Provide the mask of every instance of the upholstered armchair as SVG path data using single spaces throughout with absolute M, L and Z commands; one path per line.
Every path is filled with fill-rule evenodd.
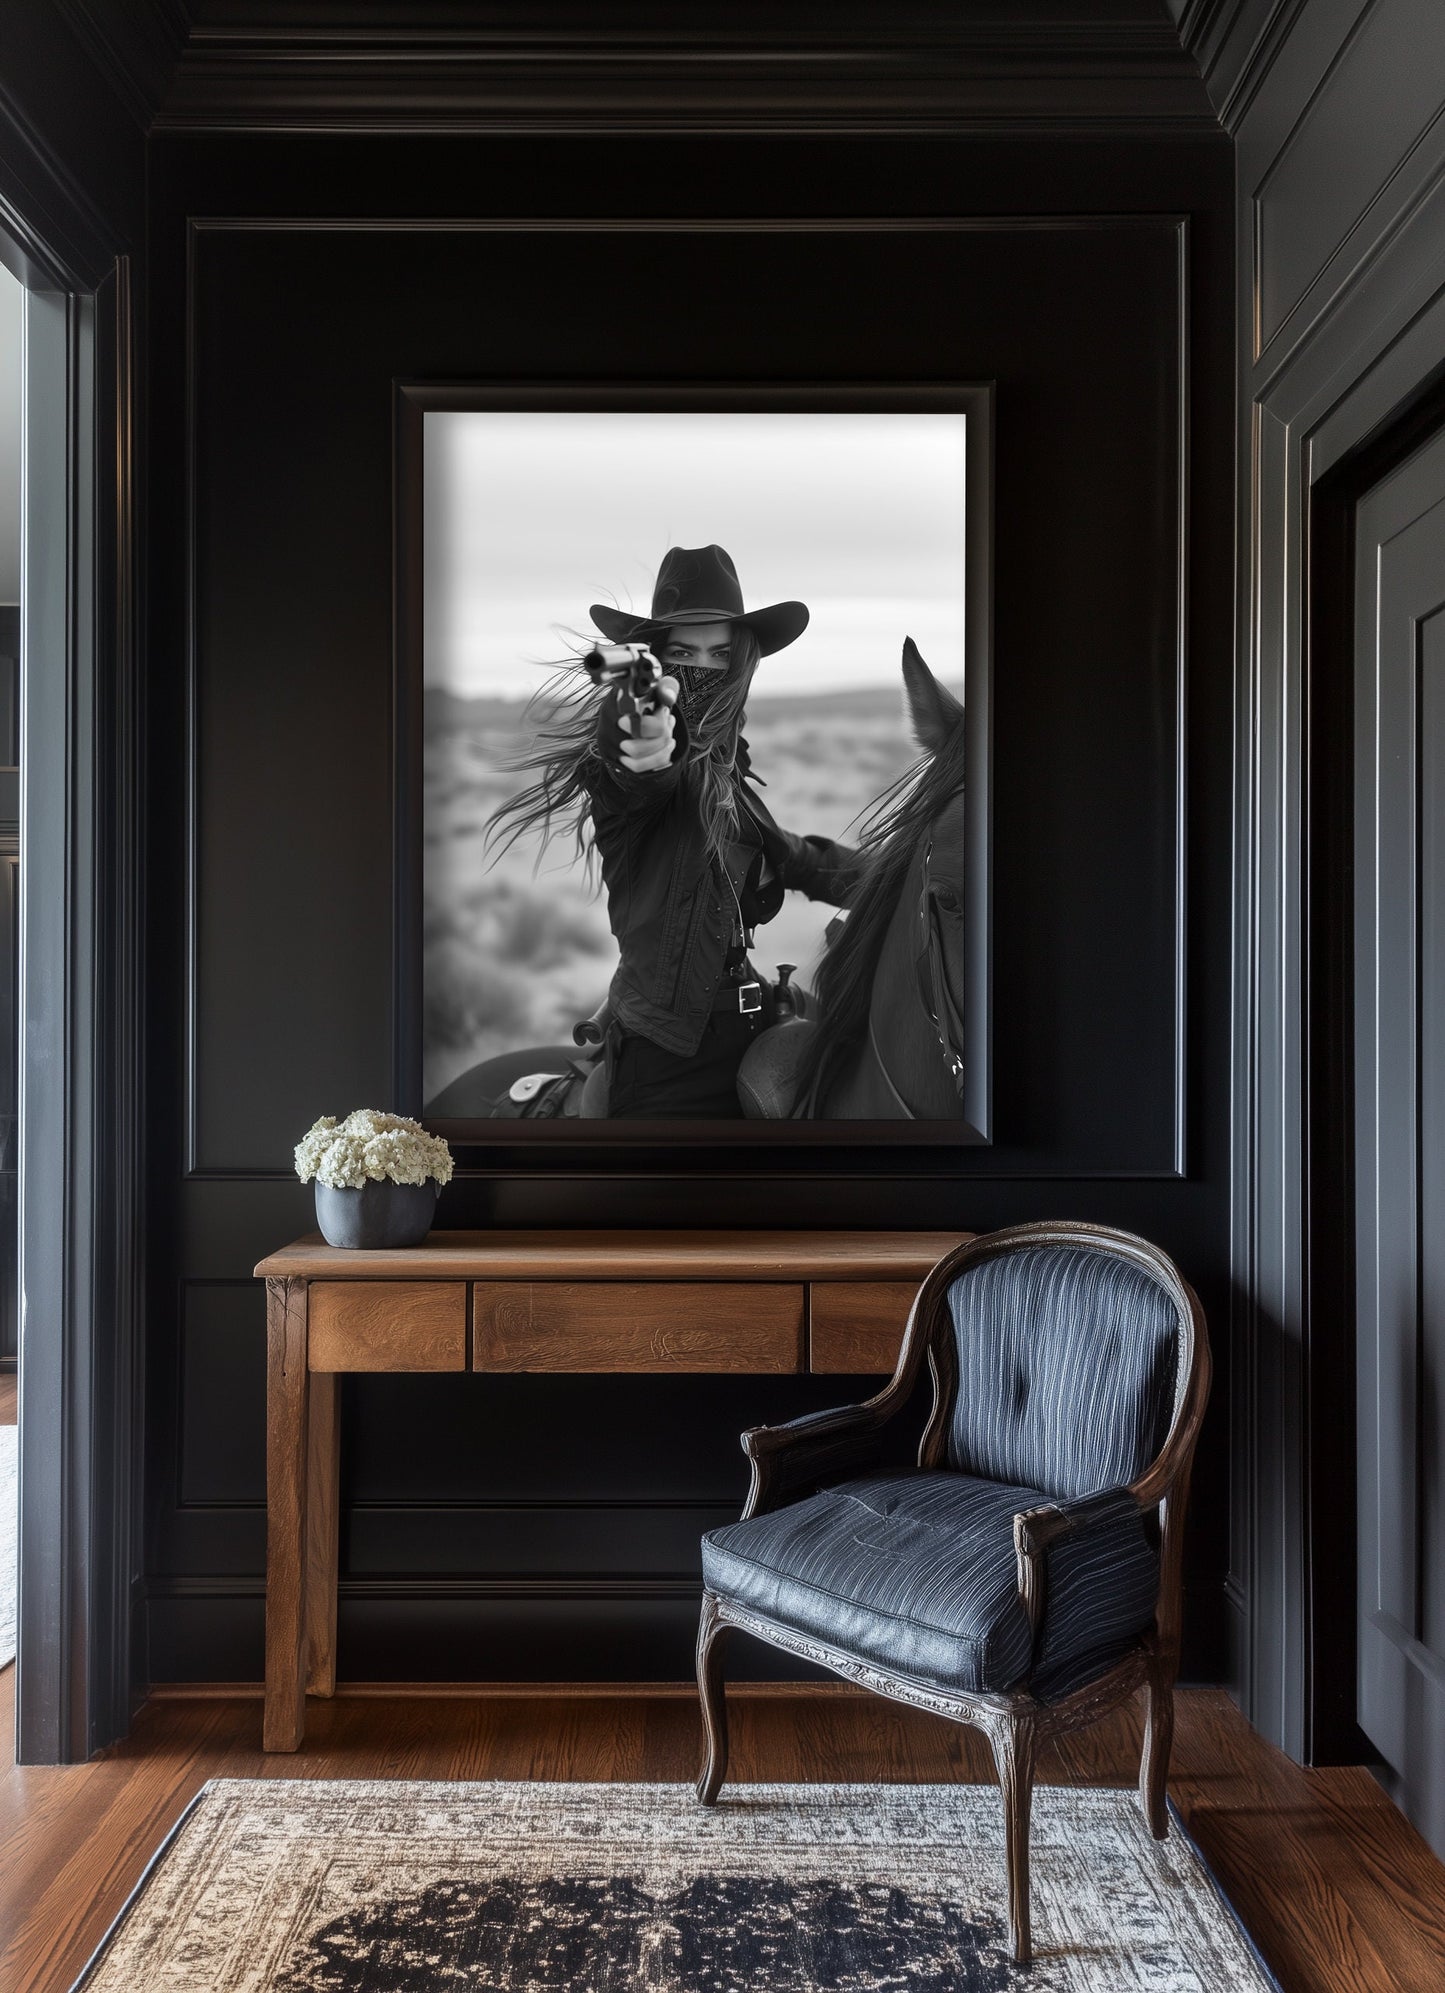
M 1042 1739 L 1091 1722 L 1142 1689 L 1147 1700 L 1139 1792 L 1154 1836 L 1162 1839 L 1180 1628 L 1182 1516 L 1212 1366 L 1199 1302 L 1165 1253 L 1129 1234 L 1081 1223 L 1037 1223 L 981 1236 L 946 1255 L 919 1289 L 893 1379 L 870 1401 L 742 1434 L 753 1477 L 742 1519 L 703 1538 L 704 1592 L 696 1662 L 708 1747 L 698 1798 L 711 1804 L 726 1774 L 727 1742 L 720 1636 L 737 1627 L 871 1689 L 982 1729 L 991 1744 L 1004 1802 L 1010 1936 L 1017 1962 L 1031 1959 L 1027 1839 L 1036 1749 Z M 934 1398 L 914 1469 L 881 1467 L 886 1429 L 912 1399 L 927 1360 Z

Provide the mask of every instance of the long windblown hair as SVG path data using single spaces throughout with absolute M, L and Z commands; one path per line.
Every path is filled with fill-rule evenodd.
M 840 934 L 825 950 L 815 981 L 817 1028 L 809 1033 L 799 1069 L 793 1114 L 822 1114 L 825 1094 L 863 1048 L 868 1028 L 874 981 L 885 937 L 922 837 L 964 784 L 964 729 L 960 724 L 937 752 L 920 760 L 877 799 L 860 827 L 858 848 L 864 863 Z
M 576 853 L 591 873 L 595 853 L 591 785 L 604 767 L 597 747 L 598 715 L 609 692 L 592 684 L 581 665 L 582 652 L 560 664 L 529 703 L 527 713 L 539 715 L 534 744 L 507 765 L 519 773 L 533 772 L 536 778 L 495 810 L 486 823 L 486 842 L 500 854 L 522 837 L 535 833 L 539 837 L 538 863 L 555 837 L 571 834 Z M 735 790 L 740 738 L 749 690 L 761 655 L 755 634 L 744 622 L 732 624 L 731 657 L 723 679 L 697 717 L 688 721 L 687 765 L 695 773 L 699 809 L 709 856 L 716 856 L 738 828 L 738 809 Z

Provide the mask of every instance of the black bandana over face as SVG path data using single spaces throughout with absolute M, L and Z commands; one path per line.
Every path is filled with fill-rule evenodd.
M 725 671 L 706 668 L 695 665 L 678 665 L 673 670 L 679 682 L 680 690 L 677 704 L 690 730 L 695 731 L 729 675 Z

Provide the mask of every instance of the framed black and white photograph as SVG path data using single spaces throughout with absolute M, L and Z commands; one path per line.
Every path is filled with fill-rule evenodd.
M 836 388 L 498 388 L 406 385 L 398 393 L 399 973 L 404 1063 L 425 1121 L 459 1136 L 591 1140 L 904 1138 L 979 1142 L 989 1138 L 989 611 L 992 394 L 987 384 Z

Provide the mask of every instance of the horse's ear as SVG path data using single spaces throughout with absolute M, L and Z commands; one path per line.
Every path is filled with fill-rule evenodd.
M 923 659 L 911 637 L 906 637 L 903 644 L 902 665 L 906 699 L 913 732 L 918 745 L 930 754 L 937 755 L 964 714 L 964 707 L 935 677 Z

